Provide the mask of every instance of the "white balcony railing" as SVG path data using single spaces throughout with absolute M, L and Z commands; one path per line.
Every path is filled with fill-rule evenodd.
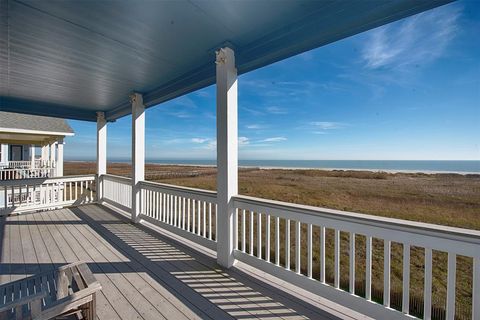
M 48 209 L 53 208 L 59 208 L 70 205 L 90 203 L 95 200 L 94 186 L 95 180 L 95 175 L 89 175 L 85 176 L 75 176 L 41 179 L 43 178 L 18 180 L 0 181 L 0 215 Z
M 480 318 L 480 232 L 476 231 L 333 210 L 242 196 L 233 198 L 236 209 L 233 232 L 235 248 L 234 253 L 236 259 L 286 281 L 361 312 L 383 319 L 410 319 L 410 301 L 411 247 L 424 249 L 424 262 L 423 319 L 430 319 L 432 308 L 432 277 L 435 266 L 432 261 L 433 251 L 448 254 L 446 279 L 434 279 L 442 282 L 446 289 L 446 319 L 454 319 L 455 313 L 457 282 L 457 256 L 469 257 L 473 263 L 470 278 L 472 290 L 471 311 L 473 320 Z M 141 181 L 141 219 L 160 226 L 179 235 L 216 250 L 216 193 L 208 191 Z M 131 194 L 131 179 L 103 175 L 104 200 L 126 209 L 130 208 Z M 402 301 L 401 312 L 393 309 L 390 303 L 392 262 L 392 247 L 398 243 L 403 247 L 401 256 L 402 284 Z M 361 278 L 365 279 L 362 297 L 355 292 L 358 275 L 356 257 L 356 241 L 357 237 L 363 237 L 365 244 L 363 256 L 365 269 Z M 372 298 L 372 269 L 383 271 L 383 304 L 374 302 Z M 334 272 L 332 285 L 326 278 L 326 247 L 330 238 L 325 235 L 329 232 L 333 234 Z M 374 265 L 373 253 L 374 239 L 383 241 L 383 265 Z M 348 261 L 341 260 L 342 245 L 347 238 Z M 313 257 L 314 251 L 320 253 L 320 262 L 314 264 Z M 348 262 L 347 273 L 340 274 L 341 266 Z M 343 291 L 341 283 L 347 278 L 347 287 Z M 315 264 L 319 278 L 313 278 Z M 320 245 L 314 249 L 314 243 Z
M 52 178 L 56 176 L 56 162 L 47 160 L 38 160 L 40 159 L 34 161 L 34 166 L 32 167 L 32 161 L 10 161 L 6 164 L 0 165 L 0 181 L 11 180 L 17 180 L 37 178 Z
M 457 256 L 467 257 L 472 260 L 471 271 L 467 276 L 472 289 L 471 312 L 473 319 L 478 319 L 480 307 L 480 232 L 476 231 L 360 214 L 242 196 L 236 196 L 233 203 L 236 208 L 233 231 L 234 245 L 234 255 L 236 259 L 286 281 L 356 310 L 377 318 L 402 319 L 410 316 L 410 279 L 414 267 L 411 263 L 411 248 L 420 249 L 424 251 L 423 318 L 430 319 L 432 307 L 432 286 L 434 270 L 440 267 L 433 264 L 433 252 L 447 254 L 446 279 L 436 277 L 437 287 L 442 280 L 446 291 L 446 319 L 454 319 L 458 288 L 457 277 Z M 140 182 L 141 218 L 145 221 L 159 226 L 211 249 L 216 251 L 217 209 L 216 192 L 149 182 Z M 0 181 L 0 214 L 5 214 L 48 209 L 94 202 L 96 198 L 94 175 L 43 179 Z M 131 179 L 109 175 L 99 177 L 102 187 L 102 200 L 129 212 L 131 207 L 132 190 Z M 393 245 L 402 245 L 401 257 L 402 299 L 401 312 L 394 310 L 390 304 L 393 261 Z M 372 273 L 373 269 L 383 271 L 383 305 L 372 300 Z M 326 263 L 326 247 L 333 247 L 334 268 L 332 281 L 327 280 Z M 375 245 L 373 239 L 382 241 L 383 257 L 381 265 L 376 265 L 373 257 Z M 361 278 L 358 274 L 356 256 L 365 259 Z M 364 242 L 360 255 L 356 254 L 358 237 L 362 237 Z M 356 291 L 358 278 L 364 279 L 361 297 Z M 319 262 L 314 262 L 314 252 L 319 252 Z M 348 264 L 347 272 L 341 273 L 344 263 Z M 333 239 L 328 238 L 327 233 L 333 234 Z M 346 247 L 348 258 L 344 259 Z
M 145 220 L 151 223 L 156 224 L 169 230 L 176 232 L 185 237 L 201 244 L 213 250 L 216 250 L 216 222 L 217 202 L 216 192 L 149 182 L 140 182 L 141 196 L 141 200 L 140 217 Z
M 103 198 L 101 200 L 116 206 L 125 211 L 130 211 L 131 207 L 132 194 L 131 179 L 119 176 L 111 175 L 103 175 L 98 179 L 101 179 L 101 183 L 103 187 Z
M 13 169 L 9 168 L 0 169 L 0 181 L 11 180 L 17 180 L 37 178 L 51 178 L 55 177 L 56 172 L 56 168 L 17 168 Z
M 4 166 L 3 164 L 3 168 L 18 169 L 31 168 L 32 166 L 32 161 L 28 160 L 26 161 L 8 161 Z M 35 160 L 34 161 L 34 167 L 32 168 L 55 168 L 57 163 L 53 160 L 45 160 L 37 159 Z

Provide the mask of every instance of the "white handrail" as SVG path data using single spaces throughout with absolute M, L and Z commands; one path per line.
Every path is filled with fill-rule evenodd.
M 424 294 L 425 308 L 424 313 L 428 319 L 431 310 L 432 249 L 448 253 L 447 304 L 447 318 L 451 320 L 455 312 L 455 292 L 456 256 L 461 255 L 473 258 L 474 274 L 472 278 L 473 286 L 473 315 L 480 306 L 479 293 L 480 287 L 478 272 L 480 272 L 480 231 L 388 218 L 262 199 L 244 196 L 236 196 L 233 201 L 237 210 L 235 222 L 241 227 L 235 239 L 240 239 L 236 244 L 235 257 L 240 260 L 274 275 L 346 305 L 357 306 L 359 311 L 382 318 L 402 318 L 410 313 L 410 248 L 413 246 L 425 249 L 425 290 Z M 384 299 L 384 306 L 372 302 L 372 238 L 384 240 L 384 263 L 377 267 L 384 268 L 384 296 L 390 296 L 391 243 L 403 244 L 403 300 L 402 313 L 390 308 L 390 299 Z M 355 238 L 358 234 L 366 238 L 365 264 L 365 299 L 355 295 Z M 341 277 L 348 277 L 348 291 L 340 291 L 340 232 L 349 233 L 349 274 Z M 334 230 L 334 255 L 333 286 L 328 285 L 325 280 L 325 229 Z M 312 259 L 312 227 L 320 228 L 320 279 L 316 280 L 311 277 Z M 282 224 L 285 232 L 284 250 L 280 251 L 280 240 L 279 232 L 275 232 L 274 239 L 270 243 L 270 223 L 277 231 Z M 269 252 L 273 249 L 276 255 L 274 262 L 269 255 L 262 254 L 262 247 Z M 307 260 L 305 265 L 301 265 L 301 250 L 307 250 Z M 290 252 L 294 252 L 295 270 L 290 269 Z M 255 236 L 258 240 L 256 255 L 253 249 L 252 240 Z M 306 237 L 307 247 L 300 246 L 300 237 Z M 303 225 L 309 231 L 304 234 L 300 231 Z M 289 240 L 292 235 L 296 236 L 293 246 Z M 280 265 L 280 254 L 285 258 L 285 263 Z M 249 227 L 249 235 L 245 235 L 247 220 Z M 249 236 L 250 249 L 244 245 Z M 267 239 L 264 247 L 260 241 L 263 237 Z M 306 267 L 307 273 L 301 274 L 302 267 Z M 252 228 L 255 220 L 259 228 Z M 293 233 L 290 227 L 291 223 L 295 225 Z M 267 227 L 261 228 L 263 222 Z
M 424 316 L 428 319 L 432 308 L 432 277 L 435 266 L 432 262 L 432 250 L 448 253 L 448 274 L 445 285 L 447 289 L 447 319 L 455 315 L 456 258 L 459 254 L 473 259 L 473 276 L 472 318 L 478 318 L 480 311 L 480 232 L 478 231 L 335 210 L 242 196 L 234 196 L 234 205 L 236 209 L 234 223 L 234 257 L 241 261 L 275 276 L 356 310 L 376 318 L 405 319 L 410 317 L 410 274 L 413 269 L 410 263 L 411 247 L 425 248 Z M 216 251 L 217 209 L 217 192 L 152 182 L 140 181 L 140 219 L 159 226 Z M 130 212 L 132 196 L 132 182 L 130 178 L 102 174 L 104 201 Z M 400 311 L 394 310 L 390 304 L 391 286 L 390 282 L 391 270 L 394 266 L 391 246 L 396 243 L 403 246 L 402 256 L 403 282 L 402 290 L 403 304 Z M 359 236 L 363 236 L 365 245 L 365 269 L 364 284 L 365 298 L 358 295 L 355 291 L 359 274 L 356 269 L 358 256 L 355 251 L 359 244 L 354 241 Z M 372 301 L 372 271 L 384 268 L 383 305 Z M 333 246 L 334 256 L 333 281 L 326 277 L 326 257 L 325 248 Z M 383 240 L 383 262 L 379 265 L 373 265 L 379 260 L 373 259 L 376 244 L 373 239 Z M 341 243 L 348 240 L 349 259 L 341 259 Z M 348 264 L 348 274 L 341 274 L 341 265 Z M 320 251 L 320 261 L 313 263 L 314 253 Z M 313 279 L 314 268 L 319 268 L 319 279 Z M 335 234 L 331 244 L 326 234 L 331 231 Z M 348 290 L 342 290 L 346 283 Z M 346 233 L 349 237 L 340 237 Z
M 87 175 L 83 176 L 78 176 L 51 178 L 26 179 L 18 180 L 0 181 L 0 215 L 30 211 L 43 210 L 53 208 L 60 208 L 65 206 L 82 204 L 94 202 L 95 198 L 94 183 L 95 185 L 95 175 Z
M 131 179 L 126 177 L 117 176 L 108 174 L 100 175 L 99 179 L 101 179 L 101 185 L 103 189 L 101 194 L 103 195 L 102 199 L 99 199 L 99 201 L 104 201 L 111 204 L 119 207 L 126 212 L 130 212 L 132 196 Z
M 54 177 L 56 172 L 54 168 L 5 168 L 0 170 L 0 181 L 13 180 L 17 180 L 33 178 L 49 178 Z

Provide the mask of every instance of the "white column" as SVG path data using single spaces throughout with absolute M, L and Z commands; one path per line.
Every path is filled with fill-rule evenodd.
M 55 141 L 51 143 L 50 146 L 49 164 L 50 168 L 53 168 L 55 164 L 56 160 L 56 141 Z
M 237 195 L 238 191 L 238 127 L 237 120 L 238 116 L 237 109 L 237 72 L 235 65 L 234 53 L 232 49 L 228 48 L 222 48 L 216 54 L 217 113 L 217 200 L 218 204 L 217 227 L 217 262 L 221 265 L 227 268 L 231 267 L 234 263 L 233 249 L 234 249 L 233 237 L 234 215 L 233 196 Z
M 107 123 L 104 112 L 97 112 L 97 201 L 101 201 L 103 197 L 103 180 L 102 175 L 106 174 L 107 164 Z
M 49 148 L 50 148 L 48 144 L 44 145 L 43 144 L 41 151 L 42 151 L 41 153 L 42 167 L 45 166 L 46 162 L 48 161 L 49 153 Z
M 138 223 L 140 213 L 141 203 L 139 182 L 144 181 L 145 155 L 145 117 L 143 101 L 143 96 L 138 93 L 131 94 L 132 112 L 132 211 L 131 218 L 134 223 Z
M 58 177 L 62 177 L 63 175 L 63 167 L 64 147 L 64 142 L 63 138 L 62 138 L 58 140 L 57 146 L 57 155 L 56 172 L 56 176 Z
M 35 146 L 33 143 L 30 147 L 30 155 L 31 165 L 31 169 L 35 169 Z

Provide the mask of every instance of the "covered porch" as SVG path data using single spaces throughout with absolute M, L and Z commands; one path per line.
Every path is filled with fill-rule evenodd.
M 320 319 L 366 319 L 359 314 L 286 283 L 273 281 L 269 275 L 255 272 L 245 265 L 232 270 L 226 270 L 217 265 L 214 252 L 202 248 L 162 229 L 132 224 L 124 215 L 102 205 L 92 204 L 76 207 L 0 218 L 0 226 L 3 236 L 0 241 L 2 253 L 0 260 L 0 284 L 5 283 L 76 261 L 85 261 L 96 277 L 101 282 L 103 289 L 97 297 L 97 319 L 103 319 Z
M 9 34 L 0 34 L 15 50 L 0 53 L 0 63 L 18 62 L 18 70 L 5 75 L 10 81 L 0 82 L 2 108 L 9 111 L 97 122 L 96 175 L 15 180 L 0 183 L 6 197 L 0 208 L 2 234 L 1 283 L 76 260 L 85 260 L 103 286 L 98 305 L 98 318 L 213 318 L 309 318 L 313 319 L 346 318 L 408 319 L 414 316 L 432 319 L 433 252 L 444 252 L 448 257 L 447 277 L 443 279 L 447 292 L 443 313 L 446 319 L 455 319 L 457 256 L 465 256 L 472 261 L 471 278 L 472 295 L 469 311 L 473 319 L 480 319 L 480 232 L 294 204 L 238 195 L 238 75 L 346 37 L 441 5 L 449 1 L 309 2 L 281 2 L 276 5 L 248 2 L 152 2 L 118 1 L 113 11 L 102 2 L 21 2 L 0 0 L 6 14 L 1 16 L 2 24 L 9 25 Z M 145 109 L 212 84 L 216 85 L 217 192 L 145 182 Z M 107 175 L 107 122 L 132 114 L 132 178 Z M 423 280 L 422 305 L 411 305 L 410 275 L 413 269 L 410 259 L 413 247 L 423 249 Z M 400 306 L 391 301 L 392 244 L 402 245 L 402 277 Z M 380 296 L 372 294 L 373 269 L 382 270 L 383 289 Z M 332 234 L 333 277 L 327 278 L 327 232 Z M 365 268 L 358 272 L 358 237 L 364 238 L 363 256 Z M 374 239 L 382 242 L 382 264 L 374 264 Z M 359 285 L 357 279 L 360 271 L 366 280 Z M 39 197 L 23 196 L 33 189 Z M 342 259 L 342 252 L 348 252 L 348 259 Z

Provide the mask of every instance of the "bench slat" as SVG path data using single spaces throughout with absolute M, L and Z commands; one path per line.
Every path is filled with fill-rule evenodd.
M 87 287 L 91 285 L 97 281 L 93 275 L 91 271 L 87 266 L 86 264 L 81 264 L 77 266 L 78 269 L 80 274 L 84 280 L 86 284 Z

